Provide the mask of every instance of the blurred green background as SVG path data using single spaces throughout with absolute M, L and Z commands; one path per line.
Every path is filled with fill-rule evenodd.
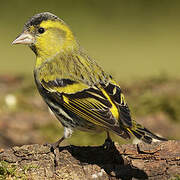
M 171 139 L 176 139 L 180 138 L 180 77 L 179 79 L 180 71 L 180 1 L 176 0 L 105 0 L 58 0 L 51 1 L 45 0 L 14 0 L 0 0 L 0 50 L 1 54 L 0 61 L 0 146 L 5 147 L 19 144 L 54 142 L 63 133 L 57 120 L 52 120 L 46 106 L 43 102 L 34 85 L 32 72 L 35 62 L 35 56 L 29 48 L 21 45 L 12 47 L 11 43 L 22 30 L 25 22 L 33 15 L 41 12 L 48 11 L 55 14 L 64 20 L 71 28 L 76 35 L 80 43 L 88 52 L 105 70 L 113 75 L 121 84 L 132 112 L 133 117 L 143 124 L 152 131 Z M 99 134 L 86 135 L 87 133 L 76 133 L 70 141 L 74 144 L 102 144 L 106 135 Z M 120 137 L 114 137 L 118 142 L 125 142 Z
M 68 23 L 82 45 L 89 53 L 93 57 L 98 60 L 103 67 L 121 80 L 127 79 L 130 80 L 141 77 L 146 77 L 152 75 L 156 75 L 162 72 L 167 72 L 169 75 L 176 76 L 180 75 L 179 69 L 180 65 L 180 54 L 179 50 L 180 44 L 180 1 L 158 0 L 115 0 L 111 1 L 107 0 L 56 0 L 52 1 L 44 0 L 17 0 L 13 1 L 9 0 L 1 0 L 0 9 L 1 24 L 0 29 L 0 36 L 1 42 L 0 44 L 1 58 L 0 72 L 17 73 L 24 73 L 31 74 L 34 64 L 35 58 L 33 54 L 28 48 L 23 46 L 14 47 L 10 44 L 21 31 L 28 18 L 37 13 L 47 11 L 54 13 Z

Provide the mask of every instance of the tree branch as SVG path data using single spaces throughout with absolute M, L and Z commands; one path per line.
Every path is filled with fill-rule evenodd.
M 113 180 L 118 179 L 126 180 L 131 179 L 157 179 L 161 180 L 173 178 L 179 175 L 180 178 L 180 141 L 169 141 L 165 142 L 157 142 L 150 145 L 142 143 L 135 145 L 128 144 L 120 146 L 116 144 L 109 149 L 104 149 L 104 146 L 90 147 L 68 146 L 59 148 L 59 154 L 51 151 L 51 149 L 47 146 L 40 145 L 36 144 L 32 145 L 26 145 L 19 147 L 15 147 L 2 151 L 0 149 L 0 177 L 14 177 L 24 177 L 34 179 L 80 179 L 84 180 L 95 179 L 100 179 L 104 180 L 109 179 Z M 14 169 L 13 173 L 9 170 Z

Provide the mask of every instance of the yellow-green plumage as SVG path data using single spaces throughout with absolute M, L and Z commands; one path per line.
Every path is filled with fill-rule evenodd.
M 118 84 L 114 81 L 110 75 L 103 71 L 103 70 L 95 61 L 91 59 L 78 43 L 72 32 L 66 24 L 55 15 L 48 13 L 43 13 L 33 16 L 25 25 L 23 35 L 20 36 L 14 43 L 28 44 L 35 53 L 37 57 L 34 73 L 35 80 L 39 91 L 45 101 L 65 128 L 64 138 L 68 137 L 74 129 L 97 131 L 111 131 L 124 138 L 130 138 L 130 134 L 133 134 L 137 137 L 148 143 L 151 143 L 153 138 L 164 140 L 163 138 L 158 137 L 131 119 L 130 112 L 124 97 Z M 24 43 L 24 38 L 26 41 L 32 43 Z M 24 36 L 30 39 L 25 39 Z

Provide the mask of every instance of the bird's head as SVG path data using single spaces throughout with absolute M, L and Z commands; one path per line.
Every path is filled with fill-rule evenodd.
M 25 23 L 23 31 L 12 43 L 13 44 L 24 44 L 29 45 L 30 48 L 34 51 L 36 55 L 44 59 L 50 58 L 61 52 L 71 50 L 77 47 L 78 46 L 75 39 L 73 34 L 69 28 L 66 24 L 64 24 L 66 23 L 56 16 L 48 12 L 43 12 L 45 13 L 36 14 Z

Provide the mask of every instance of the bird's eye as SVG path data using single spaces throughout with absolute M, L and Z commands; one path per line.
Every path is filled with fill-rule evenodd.
M 41 27 L 38 29 L 39 34 L 40 33 L 41 34 L 45 32 L 45 29 Z

